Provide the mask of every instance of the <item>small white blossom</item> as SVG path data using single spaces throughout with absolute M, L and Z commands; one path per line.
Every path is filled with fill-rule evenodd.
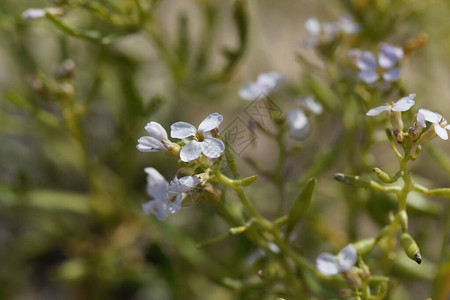
M 355 264 L 357 260 L 357 252 L 355 247 L 351 244 L 349 244 L 339 252 L 337 256 L 335 256 L 329 253 L 322 253 L 316 260 L 316 267 L 319 271 L 321 273 L 326 276 L 339 274 L 340 273 L 344 273 L 350 270 Z
M 241 88 L 239 92 L 239 96 L 243 99 L 249 101 L 257 100 L 271 94 L 279 84 L 283 81 L 284 77 L 280 74 L 276 72 L 270 72 L 268 73 L 262 73 L 258 75 L 256 82 L 247 83 Z
M 153 214 L 160 220 L 165 220 L 170 213 L 174 213 L 178 211 L 184 198 L 184 193 L 194 188 L 201 183 L 201 180 L 194 176 L 188 176 L 180 178 L 181 179 L 175 178 L 169 184 L 161 174 L 155 168 L 146 168 L 145 171 L 147 174 L 147 194 L 154 199 L 147 202 L 142 205 L 145 214 Z
M 217 128 L 223 122 L 223 116 L 217 113 L 213 113 L 209 115 L 202 121 L 197 129 L 192 125 L 186 122 L 177 122 L 171 125 L 171 138 L 185 139 L 190 137 L 194 137 L 194 139 L 189 141 L 185 146 L 183 146 L 180 152 L 180 159 L 185 162 L 189 162 L 199 158 L 202 153 L 209 158 L 218 158 L 223 152 L 225 148 L 224 144 L 221 140 L 210 136 L 209 132 Z
M 149 136 L 145 136 L 138 139 L 138 143 L 137 148 L 139 151 L 146 152 L 169 151 L 168 147 L 173 143 L 168 140 L 167 132 L 165 130 L 159 123 L 152 121 L 145 126 L 146 131 L 149 133 Z
M 397 111 L 399 112 L 408 111 L 415 103 L 414 99 L 416 95 L 414 94 L 409 94 L 409 96 L 401 98 L 396 102 L 390 105 L 385 105 L 373 108 L 368 111 L 366 115 L 369 116 L 374 116 L 378 115 L 384 111 Z
M 45 9 L 31 8 L 24 11 L 21 16 L 23 20 L 32 20 L 37 19 L 44 18 L 46 14 L 46 10 Z
M 422 115 L 425 119 L 427 121 L 433 124 L 433 129 L 434 131 L 441 139 L 446 140 L 448 139 L 448 135 L 447 130 L 450 131 L 450 126 L 445 118 L 441 115 L 435 112 L 431 111 L 427 109 L 419 109 L 418 117 L 417 117 L 419 120 L 419 115 Z
M 49 7 L 44 9 L 36 8 L 31 8 L 26 10 L 21 14 L 21 18 L 25 20 L 32 20 L 44 18 L 47 14 L 50 14 L 56 16 L 61 16 L 64 14 L 64 10 L 62 8 L 56 7 Z
M 310 127 L 308 119 L 306 115 L 303 110 L 299 109 L 294 109 L 288 112 L 287 119 L 290 126 L 288 133 L 290 137 L 298 140 L 302 140 L 306 138 L 310 132 Z
M 305 98 L 298 98 L 296 101 L 303 109 L 309 113 L 316 115 L 319 115 L 323 112 L 323 108 L 322 104 L 316 101 L 315 100 L 313 96 L 309 96 Z

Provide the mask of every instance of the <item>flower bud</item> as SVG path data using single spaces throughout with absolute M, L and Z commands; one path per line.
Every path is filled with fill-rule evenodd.
M 410 234 L 405 232 L 401 234 L 401 244 L 403 249 L 408 257 L 413 260 L 419 264 L 422 262 L 422 258 L 420 254 L 420 250 L 417 244 Z
M 421 145 L 418 145 L 415 150 L 411 157 L 411 158 L 413 161 L 417 158 L 421 151 L 422 147 Z
M 401 132 L 403 129 L 404 124 L 403 126 L 402 116 L 400 111 L 392 111 L 392 109 L 389 113 L 389 120 L 391 124 L 393 129 Z
M 357 251 L 358 254 L 363 255 L 364 255 L 370 252 L 374 248 L 376 241 L 376 239 L 374 238 L 367 238 L 369 239 L 364 239 L 353 243 L 353 245 Z
M 401 210 L 398 215 L 398 216 L 403 233 L 404 232 L 406 232 L 408 228 L 408 216 L 405 210 Z

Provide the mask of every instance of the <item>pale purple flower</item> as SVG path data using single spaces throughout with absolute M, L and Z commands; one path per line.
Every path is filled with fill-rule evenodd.
M 283 81 L 284 77 L 280 74 L 276 72 L 271 72 L 267 73 L 262 73 L 258 75 L 256 82 L 247 83 L 241 88 L 239 92 L 239 96 L 243 99 L 249 101 L 257 100 L 267 96 L 271 94 L 279 84 Z
M 194 188 L 201 183 L 200 179 L 194 176 L 188 176 L 177 179 L 176 176 L 169 184 L 161 174 L 155 168 L 146 168 L 145 171 L 147 174 L 147 192 L 153 199 L 143 204 L 142 207 L 145 214 L 153 214 L 160 220 L 165 220 L 170 213 L 174 213 L 178 211 L 184 198 L 184 193 Z
M 365 114 L 368 116 L 374 116 L 378 115 L 384 111 L 394 111 L 401 112 L 408 111 L 415 103 L 414 99 L 416 95 L 417 94 L 409 94 L 409 96 L 401 98 L 396 102 L 392 104 L 388 105 L 379 106 L 371 109 Z
M 441 115 L 435 112 L 431 111 L 427 109 L 419 109 L 418 117 L 419 119 L 419 115 L 422 115 L 425 119 L 427 121 L 433 124 L 433 129 L 436 134 L 443 140 L 447 140 L 448 139 L 448 135 L 447 131 L 450 131 L 450 126 L 445 118 Z
M 210 136 L 209 132 L 217 128 L 223 122 L 223 116 L 217 113 L 213 113 L 209 115 L 202 121 L 197 129 L 192 125 L 186 122 L 177 122 L 171 125 L 171 138 L 185 139 L 193 137 L 185 146 L 183 146 L 180 152 L 180 159 L 185 162 L 189 162 L 201 157 L 202 153 L 209 158 L 218 158 L 223 152 L 225 148 L 224 144 L 221 140 Z
M 327 276 L 334 275 L 347 272 L 354 266 L 357 260 L 357 252 L 355 247 L 351 244 L 349 244 L 339 252 L 337 256 L 335 256 L 329 253 L 322 253 L 316 260 L 316 267 L 322 274 Z
M 146 152 L 169 151 L 169 147 L 172 143 L 168 139 L 167 133 L 163 127 L 158 123 L 152 121 L 145 126 L 146 131 L 149 133 L 149 136 L 145 136 L 138 139 L 138 143 L 137 148 L 139 151 Z
M 378 59 L 371 51 L 360 51 L 357 49 L 353 49 L 349 51 L 349 57 L 353 58 L 357 55 L 356 64 L 359 70 L 358 77 L 364 82 L 370 84 L 377 82 L 380 78 L 380 73 L 382 78 L 386 82 L 393 82 L 399 79 L 401 70 L 397 66 L 403 58 L 403 49 L 383 42 L 379 47 Z
M 299 109 L 294 109 L 290 111 L 289 111 L 287 115 L 287 120 L 290 126 L 288 133 L 290 137 L 298 140 L 302 140 L 304 139 L 309 135 L 310 131 L 310 125 L 307 117 L 303 110 Z

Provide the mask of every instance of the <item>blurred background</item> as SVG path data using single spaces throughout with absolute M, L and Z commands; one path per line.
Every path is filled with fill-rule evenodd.
M 254 257 L 257 249 L 244 238 L 237 236 L 205 249 L 197 249 L 196 244 L 227 232 L 228 226 L 216 213 L 213 205 L 201 197 L 185 204 L 181 211 L 162 222 L 141 212 L 141 204 L 149 199 L 145 191 L 145 167 L 153 166 L 170 180 L 179 166 L 162 153 L 142 153 L 136 150 L 137 138 L 146 135 L 144 125 L 155 120 L 168 129 L 173 122 L 182 120 L 197 125 L 208 114 L 216 111 L 224 115 L 223 129 L 238 116 L 243 116 L 248 102 L 238 98 L 238 89 L 262 72 L 277 71 L 286 77 L 272 98 L 284 112 L 295 106 L 294 99 L 312 94 L 325 106 L 324 114 L 312 120 L 312 133 L 302 144 L 301 152 L 291 157 L 284 172 L 289 207 L 305 179 L 318 176 L 318 184 L 311 210 L 296 232 L 295 247 L 312 262 L 323 251 L 335 253 L 349 242 L 374 235 L 388 220 L 389 211 L 395 210 L 396 203 L 387 196 L 343 186 L 332 179 L 335 171 L 369 175 L 375 165 L 392 174 L 398 169 L 381 125 L 373 133 L 373 145 L 362 155 L 356 154 L 365 144 L 364 105 L 356 105 L 354 113 L 346 106 L 329 100 L 344 101 L 356 84 L 342 88 L 347 81 L 342 73 L 349 68 L 345 52 L 352 47 L 375 51 L 381 41 L 411 49 L 402 65 L 402 80 L 397 92 L 379 98 L 378 105 L 415 92 L 417 107 L 426 107 L 450 118 L 450 19 L 450 2 L 445 0 L 387 0 L 257 1 L 169 0 L 27 1 L 1 0 L 0 8 L 0 299 L 274 299 L 283 292 L 277 282 L 264 283 L 257 277 L 257 271 L 276 272 L 273 262 L 265 256 Z M 379 252 L 367 260 L 373 273 L 391 277 L 388 299 L 450 299 L 449 206 L 444 199 L 431 199 L 412 194 L 410 225 L 426 261 L 419 268 L 400 258 L 394 263 Z M 359 34 L 328 57 L 300 44 L 307 36 L 304 23 L 310 16 L 329 23 L 343 15 L 351 15 L 363 28 Z M 450 187 L 450 143 L 435 139 L 413 164 L 414 178 L 430 187 Z M 258 133 L 255 142 L 237 157 L 242 177 L 254 174 L 248 156 L 267 170 L 276 166 L 277 144 Z M 265 216 L 273 219 L 279 206 L 276 188 L 262 176 L 249 189 L 253 201 Z M 21 15 L 27 8 L 61 7 L 65 16 L 25 21 Z M 333 299 L 314 295 L 297 295 L 299 299 Z M 229 193 L 229 204 L 239 209 L 238 201 Z M 344 135 L 351 141 L 343 146 L 339 141 Z

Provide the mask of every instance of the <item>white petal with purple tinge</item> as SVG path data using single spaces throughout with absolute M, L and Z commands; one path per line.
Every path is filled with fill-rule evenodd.
M 351 244 L 349 244 L 339 252 L 337 259 L 338 259 L 339 267 L 339 271 L 341 272 L 345 272 L 349 270 L 350 268 L 354 266 L 357 260 L 357 252 L 355 247 Z
M 180 154 L 180 159 L 185 162 L 189 162 L 196 159 L 200 157 L 203 149 L 203 142 L 198 142 L 194 140 L 190 141 L 181 149 Z
M 191 136 L 195 136 L 197 131 L 195 127 L 192 125 L 186 122 L 177 122 L 171 125 L 171 137 L 174 138 L 183 139 Z
M 220 140 L 215 138 L 205 138 L 203 142 L 202 141 L 203 146 L 203 150 L 202 151 L 205 156 L 209 158 L 218 158 L 224 151 L 225 147 L 224 143 Z
M 381 106 L 370 109 L 366 114 L 368 116 L 375 116 L 380 114 L 381 112 L 390 110 L 390 106 L 388 106 L 384 105 L 386 106 Z
M 316 260 L 316 267 L 319 271 L 321 273 L 328 276 L 331 275 L 335 275 L 339 273 L 339 265 L 336 257 L 333 255 L 329 253 L 322 253 Z
M 216 128 L 221 124 L 223 120 L 223 116 L 221 114 L 217 113 L 213 113 L 209 115 L 199 124 L 198 130 L 201 132 L 210 131 Z

